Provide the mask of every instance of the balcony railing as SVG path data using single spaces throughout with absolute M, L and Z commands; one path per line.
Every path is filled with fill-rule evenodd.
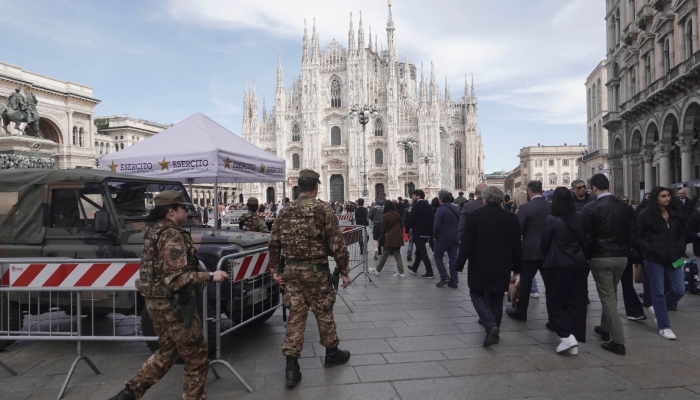
M 653 9 L 648 5 L 644 5 L 637 13 L 637 26 L 641 29 L 645 29 L 647 24 L 652 22 L 653 18 Z
M 601 149 L 594 151 L 581 157 L 581 161 L 584 162 L 588 161 L 597 157 L 606 156 L 608 155 L 608 149 Z
M 621 122 L 619 115 L 620 113 L 616 111 L 612 111 L 607 113 L 607 114 L 603 116 L 603 126 L 604 128 L 609 130 L 613 130 L 617 129 L 617 128 Z

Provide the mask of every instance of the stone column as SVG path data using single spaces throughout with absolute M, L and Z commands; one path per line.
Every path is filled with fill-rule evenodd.
M 682 138 L 674 143 L 681 149 L 681 181 L 687 181 L 692 180 L 692 153 L 695 144 L 697 140 L 689 138 Z
M 630 164 L 630 177 L 631 189 L 629 195 L 630 199 L 634 200 L 637 205 L 641 200 L 639 196 L 640 186 L 640 181 L 642 178 L 642 174 L 640 160 L 641 162 L 641 156 L 636 154 L 632 154 L 629 156 Z
M 670 158 L 672 147 L 669 143 L 658 142 L 655 148 L 656 153 L 659 155 L 660 181 L 658 186 L 669 187 L 673 183 L 672 180 L 671 159 Z
M 644 172 L 645 192 L 649 193 L 653 189 L 654 185 L 653 164 L 654 152 L 653 148 L 648 148 L 641 151 L 640 155 L 644 164 Z

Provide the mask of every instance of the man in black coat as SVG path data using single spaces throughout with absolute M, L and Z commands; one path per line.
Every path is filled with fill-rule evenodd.
M 693 244 L 693 252 L 694 256 L 700 258 L 700 210 L 699 212 L 695 212 L 689 217 L 688 222 L 686 228 L 686 239 L 688 242 Z
M 526 294 L 532 286 L 532 282 L 535 276 L 542 264 L 544 259 L 540 249 L 540 245 L 545 221 L 551 213 L 551 205 L 542 195 L 542 183 L 538 181 L 530 181 L 527 185 L 527 191 L 530 201 L 520 206 L 517 213 L 517 217 L 519 221 L 520 230 L 522 234 L 522 261 L 523 259 L 522 273 L 520 277 L 520 286 L 522 295 L 519 297 L 515 308 L 509 308 L 506 312 L 509 317 L 522 321 L 526 321 L 530 297 Z
M 412 274 L 416 274 L 421 260 L 425 263 L 426 273 L 420 276 L 426 279 L 433 279 L 434 275 L 431 263 L 428 256 L 426 245 L 432 237 L 434 215 L 433 210 L 429 202 L 425 198 L 425 193 L 421 190 L 415 190 L 412 195 L 413 203 L 408 219 L 405 223 L 405 227 L 407 231 L 412 230 L 413 239 L 415 244 L 416 252 L 416 257 L 413 265 L 408 267 Z
M 695 212 L 697 201 L 693 199 L 687 197 L 687 190 L 684 188 L 682 188 L 677 191 L 678 197 L 678 209 L 682 211 L 683 217 L 687 222 L 690 216 Z
M 460 215 L 459 228 L 459 234 L 462 235 L 466 225 L 467 217 L 469 213 L 484 206 L 484 203 L 482 199 L 482 191 L 486 188 L 486 184 L 478 184 L 475 189 L 476 199 L 467 203 L 463 203 L 462 208 Z
M 501 208 L 500 204 L 503 199 L 503 192 L 497 187 L 491 186 L 484 189 L 482 195 L 485 206 L 469 214 L 460 246 L 456 267 L 459 271 L 463 270 L 465 262 L 469 260 L 467 280 L 472 303 L 487 333 L 483 346 L 487 347 L 499 342 L 500 325 L 502 318 L 504 292 L 508 290 L 511 272 L 519 273 L 521 269 L 521 240 L 520 225 L 516 216 Z
M 365 233 L 367 232 L 367 227 L 369 226 L 368 213 L 367 209 L 364 206 L 364 199 L 360 198 L 357 202 L 358 207 L 354 210 L 355 224 L 363 227 Z M 360 249 L 362 254 L 364 254 L 364 247 L 369 235 L 365 234 L 365 238 L 360 242 Z
M 584 206 L 589 203 L 595 200 L 594 196 L 586 192 L 586 183 L 582 180 L 578 179 L 571 182 L 572 191 L 574 195 L 574 204 L 577 211 L 582 211 Z

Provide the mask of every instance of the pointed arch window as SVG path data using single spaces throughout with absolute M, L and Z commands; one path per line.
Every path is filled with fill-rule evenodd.
M 300 140 L 300 129 L 298 125 L 296 124 L 294 124 L 292 130 L 292 141 L 295 142 L 299 142 Z
M 295 153 L 292 157 L 292 168 L 295 169 L 299 169 L 300 167 L 300 159 L 299 154 Z
M 375 136 L 383 136 L 383 124 L 381 119 L 376 119 L 375 122 Z
M 376 149 L 375 152 L 375 165 L 383 165 L 383 151 L 380 149 Z
M 339 127 L 338 126 L 334 126 L 331 130 L 331 145 L 333 146 L 337 146 L 341 145 L 341 131 Z
M 462 148 L 461 143 L 456 143 L 454 147 L 454 171 L 455 169 L 454 181 L 455 189 L 463 189 L 464 187 L 462 171 L 463 170 L 462 161 Z
M 336 107 L 341 107 L 341 86 L 340 81 L 336 78 L 332 80 L 331 87 L 331 107 L 338 108 Z

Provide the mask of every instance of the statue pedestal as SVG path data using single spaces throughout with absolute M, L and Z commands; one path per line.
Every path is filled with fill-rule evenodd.
M 55 156 L 58 144 L 48 139 L 43 139 L 22 135 L 0 135 L 0 169 L 23 168 L 38 168 L 53 169 L 55 165 L 54 154 Z

